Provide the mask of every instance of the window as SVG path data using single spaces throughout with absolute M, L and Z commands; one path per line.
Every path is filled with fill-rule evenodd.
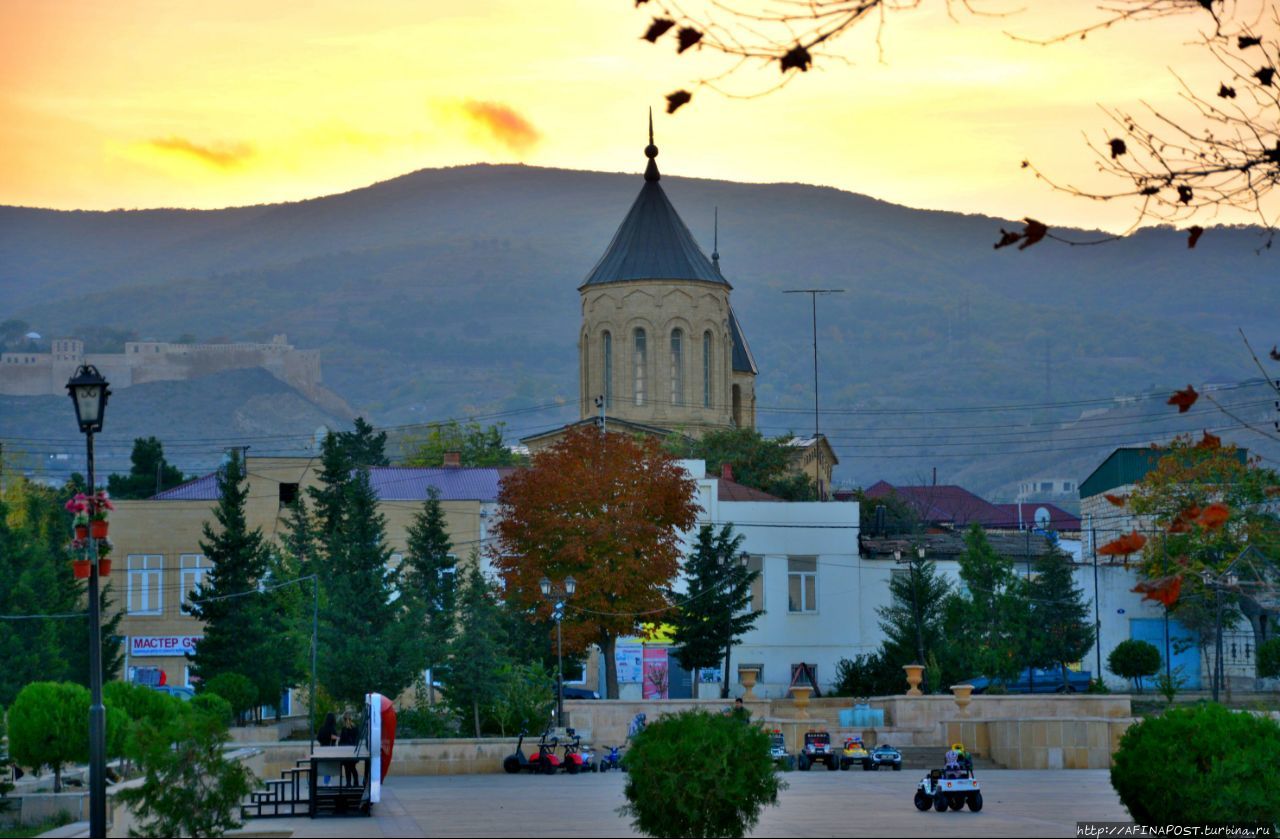
M 1053 487 L 1052 482 L 1041 482 L 1041 492 L 1052 492 Z
M 676 405 L 683 405 L 684 399 L 683 350 L 683 333 L 681 329 L 675 329 L 671 334 L 670 348 L 671 376 L 671 404 Z
M 732 418 L 733 422 L 736 427 L 742 427 L 741 407 L 741 392 L 740 385 L 734 384 L 732 387 Z
M 126 609 L 129 614 L 152 615 L 162 614 L 163 574 L 163 555 L 129 555 L 126 560 L 127 576 L 127 594 Z
M 278 484 L 279 507 L 284 508 L 294 503 L 297 499 L 299 487 L 299 483 L 282 483 Z
M 789 611 L 794 613 L 817 612 L 816 582 L 817 578 L 816 557 L 788 557 L 788 573 Z
M 704 332 L 702 350 L 703 390 L 703 408 L 711 408 L 711 358 L 712 336 L 710 331 Z
M 182 554 L 180 558 L 180 583 L 182 595 L 181 614 L 190 614 L 190 599 L 198 587 L 203 584 L 205 575 L 211 567 L 210 561 L 202 555 L 196 554 Z
M 612 407 L 613 391 L 612 371 L 613 367 L 611 333 L 607 331 L 602 334 L 603 354 L 603 382 L 604 396 L 606 408 Z
M 634 397 L 634 405 L 639 406 L 644 405 L 645 395 L 646 349 L 646 334 L 644 329 L 638 327 L 634 332 L 633 365 Z
M 763 556 L 748 556 L 747 565 L 748 572 L 759 572 L 759 576 L 752 582 L 750 594 L 751 596 L 750 611 L 760 611 L 764 609 L 764 589 Z

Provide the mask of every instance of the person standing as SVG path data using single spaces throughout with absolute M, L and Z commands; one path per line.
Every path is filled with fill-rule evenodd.
M 359 742 L 359 731 L 350 712 L 343 713 L 341 726 L 338 736 L 338 745 L 343 746 L 350 746 L 354 752 Z M 349 760 L 343 759 L 344 786 L 359 786 L 359 776 L 357 768 L 357 762 L 354 758 Z

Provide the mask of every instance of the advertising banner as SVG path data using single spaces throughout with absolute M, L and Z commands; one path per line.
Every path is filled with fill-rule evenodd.
M 129 636 L 129 657 L 164 656 L 182 656 L 188 653 L 194 653 L 196 644 L 200 641 L 202 636 L 178 635 L 174 636 Z

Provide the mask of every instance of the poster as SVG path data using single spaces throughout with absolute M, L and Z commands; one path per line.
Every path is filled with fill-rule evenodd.
M 643 647 L 639 645 L 629 645 L 618 644 L 615 650 L 615 657 L 618 683 L 641 683 L 643 674 L 642 663 L 642 653 Z
M 643 651 L 643 677 L 642 694 L 644 699 L 668 699 L 669 678 L 668 659 L 668 647 L 645 647 Z

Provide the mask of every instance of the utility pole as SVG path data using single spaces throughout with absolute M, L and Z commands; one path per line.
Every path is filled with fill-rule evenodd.
M 797 289 L 793 290 L 785 290 L 783 294 L 802 293 L 810 294 L 812 306 L 813 363 L 814 375 L 814 433 L 815 483 L 817 487 L 820 501 L 825 494 L 820 478 L 821 458 L 821 451 L 818 444 L 820 434 L 819 413 L 819 375 L 816 315 L 816 299 L 819 294 L 831 294 L 844 293 L 845 289 Z
M 1095 589 L 1094 595 L 1095 607 L 1095 638 L 1096 666 L 1095 677 L 1102 685 L 1101 636 L 1100 599 L 1096 535 L 1096 530 L 1093 526 L 1091 513 L 1090 518 L 1090 542 L 1093 564 L 1093 578 Z

